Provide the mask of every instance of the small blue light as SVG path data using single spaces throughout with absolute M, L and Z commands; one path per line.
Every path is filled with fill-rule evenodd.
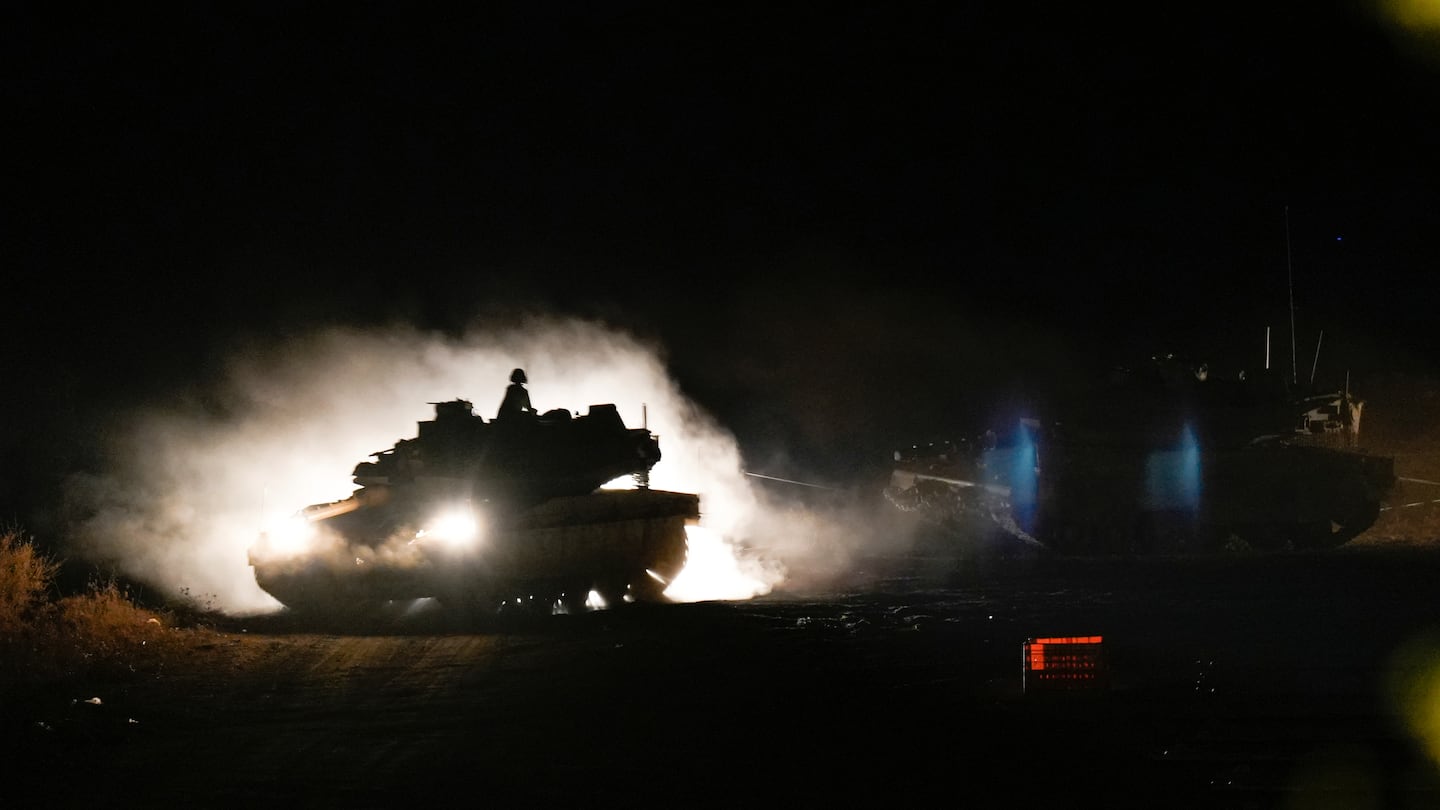
M 1343 237 L 1341 236 L 1337 236 L 1334 240 L 1338 242 L 1343 241 Z
M 1008 448 L 1010 468 L 1008 472 L 1011 486 L 1011 504 L 1018 524 L 1026 531 L 1033 531 L 1038 497 L 1038 456 L 1035 440 L 1026 424 L 1022 421 L 1018 427 L 1013 448 Z

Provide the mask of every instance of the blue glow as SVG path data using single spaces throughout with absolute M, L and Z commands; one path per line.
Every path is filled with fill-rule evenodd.
M 1183 430 L 1177 447 L 1151 453 L 1146 463 L 1144 505 L 1148 510 L 1176 510 L 1197 511 L 1200 505 L 1202 468 L 1198 443 L 1191 428 L 1187 425 Z
M 1038 494 L 1038 469 L 1039 463 L 1035 441 L 1027 425 L 1021 422 L 1017 430 L 1016 441 L 1011 454 L 1009 476 L 1011 491 L 1010 497 L 1013 514 L 1018 524 L 1028 532 L 1034 529 L 1034 519 Z

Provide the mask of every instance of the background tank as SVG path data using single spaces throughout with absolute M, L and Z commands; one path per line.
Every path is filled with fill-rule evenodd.
M 1237 538 L 1256 548 L 1334 548 L 1359 535 L 1378 519 L 1382 500 L 1395 484 L 1393 459 L 1358 450 L 1361 403 L 1345 391 L 1294 395 L 1277 375 L 1216 380 L 1204 369 L 1166 356 L 1136 371 L 1120 369 L 1099 384 L 975 435 L 898 451 L 886 496 L 898 508 L 919 513 L 933 523 L 983 539 L 1017 538 L 1063 554 L 1140 553 L 1215 549 Z
M 685 525 L 699 521 L 698 495 L 649 489 L 648 474 L 661 457 L 657 438 L 645 428 L 628 429 L 612 404 L 593 405 L 581 417 L 559 410 L 486 422 L 465 399 L 435 403 L 435 419 L 418 423 L 418 434 L 356 465 L 353 481 L 360 487 L 346 500 L 304 507 L 284 529 L 265 532 L 249 553 L 258 585 L 291 609 L 331 612 L 357 610 L 390 601 L 435 597 L 450 605 L 487 613 L 506 608 L 581 610 L 593 589 L 607 603 L 657 600 L 686 562 Z M 632 476 L 636 489 L 601 489 L 606 483 Z

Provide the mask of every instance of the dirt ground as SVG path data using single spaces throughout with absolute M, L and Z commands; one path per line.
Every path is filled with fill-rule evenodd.
M 1038 561 L 982 564 L 932 556 L 869 560 L 842 586 L 806 592 L 779 592 L 750 601 L 626 607 L 505 627 L 474 626 L 425 605 L 367 625 L 312 627 L 284 615 L 222 622 L 203 648 L 159 673 L 10 694 L 4 703 L 4 805 L 16 807 L 318 807 L 634 805 L 815 807 L 869 803 L 993 807 L 1440 807 L 1440 772 L 1409 720 L 1424 715 L 1423 694 L 1412 691 L 1409 711 L 1391 699 L 1394 684 L 1425 682 L 1429 649 L 1440 659 L 1439 554 L 1369 548 L 1321 554 L 1245 554 L 1183 560 Z M 1106 680 L 1100 688 L 1046 694 L 1023 687 L 1021 650 L 1027 637 L 1102 634 Z

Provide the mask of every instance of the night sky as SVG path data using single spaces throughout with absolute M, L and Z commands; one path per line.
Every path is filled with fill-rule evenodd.
M 386 5 L 249 4 L 226 14 L 208 6 L 50 14 L 27 2 L 4 11 L 0 108 L 9 158 L 4 211 L 3 505 L 16 515 L 105 433 L 109 414 L 203 380 L 246 335 L 283 335 L 322 325 L 407 323 L 447 332 L 542 312 L 597 318 L 663 344 L 679 384 L 747 444 L 786 444 L 821 468 L 934 428 L 1007 387 L 1171 350 L 1237 368 L 1261 363 L 1266 326 L 1288 342 L 1291 274 L 1302 363 L 1324 329 L 1324 372 L 1440 372 L 1440 333 L 1433 313 L 1440 234 L 1440 34 L 1387 19 L 1377 4 L 1335 2 L 1149 4 L 1123 13 L 1065 3 L 1063 14 L 1006 3 L 863 5 L 482 3 L 421 11 Z

